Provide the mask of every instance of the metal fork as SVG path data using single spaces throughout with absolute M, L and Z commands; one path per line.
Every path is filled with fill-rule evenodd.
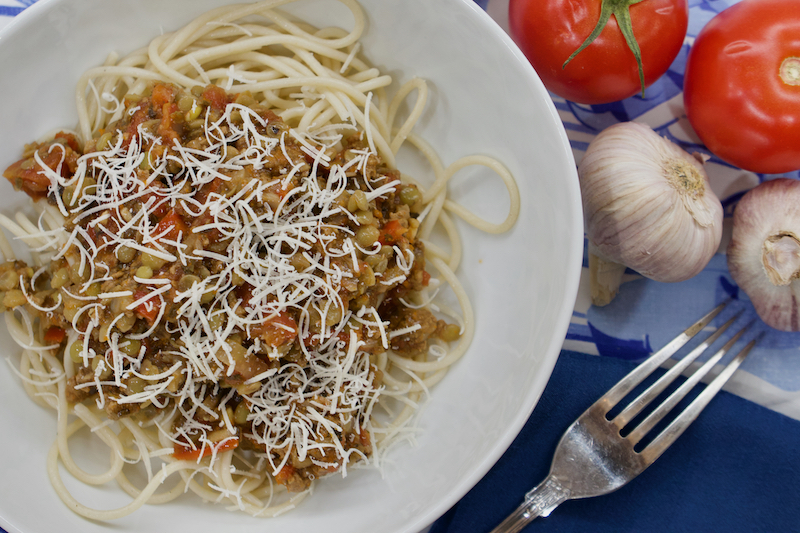
M 537 486 L 526 494 L 524 502 L 491 533 L 517 533 L 537 516 L 547 517 L 555 508 L 566 500 L 599 496 L 619 489 L 643 471 L 657 459 L 695 419 L 740 365 L 758 339 L 753 340 L 744 347 L 686 408 L 662 431 L 640 451 L 634 448 L 686 395 L 720 360 L 734 345 L 752 324 L 745 326 L 649 414 L 623 437 L 621 432 L 722 334 L 739 316 L 734 316 L 670 369 L 609 421 L 607 414 L 656 369 L 712 321 L 726 307 L 727 301 L 714 309 L 637 367 L 584 412 L 568 429 L 562 437 L 555 452 L 549 475 Z

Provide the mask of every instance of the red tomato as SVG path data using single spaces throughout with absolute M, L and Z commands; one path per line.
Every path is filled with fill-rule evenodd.
M 592 33 L 601 17 L 601 3 L 607 11 L 614 4 L 621 5 L 617 12 L 629 12 L 633 34 L 640 50 L 644 85 L 650 85 L 667 71 L 682 46 L 688 25 L 688 0 L 511 0 L 509 11 L 510 32 L 513 38 L 535 69 L 548 90 L 571 101 L 587 104 L 607 103 L 624 99 L 642 91 L 638 65 L 634 54 L 626 42 L 615 15 L 610 18 L 594 41 L 581 51 L 564 67 L 564 64 Z
M 800 169 L 800 3 L 796 0 L 745 0 L 719 13 L 702 29 L 690 51 L 684 80 L 684 101 L 689 121 L 708 149 L 719 157 L 740 168 L 761 173 L 782 173 Z

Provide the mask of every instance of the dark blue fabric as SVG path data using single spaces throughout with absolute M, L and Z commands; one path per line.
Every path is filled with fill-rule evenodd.
M 678 440 L 649 468 L 629 484 L 614 493 L 600 497 L 565 502 L 548 517 L 536 519 L 525 528 L 525 532 L 594 533 L 798 532 L 800 528 L 800 423 L 794 420 L 722 391 Z M 538 405 L 517 438 L 488 474 L 457 504 L 432 526 L 431 533 L 484 533 L 490 531 L 520 504 L 525 493 L 542 480 L 548 473 L 553 452 L 560 437 L 572 421 L 634 366 L 626 361 L 562 351 L 550 381 Z

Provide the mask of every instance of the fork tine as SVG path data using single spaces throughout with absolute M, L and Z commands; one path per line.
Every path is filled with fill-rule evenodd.
M 752 322 L 739 331 L 734 336 L 683 383 L 660 405 L 651 413 L 629 434 L 627 438 L 632 444 L 636 444 L 642 438 L 669 412 L 685 397 L 688 393 L 721 359 L 735 344 L 752 324 Z
M 709 324 L 726 306 L 731 300 L 727 300 L 699 320 L 637 367 L 598 400 L 597 404 L 602 404 L 606 413 L 629 393 L 657 368 L 682 347 L 692 338 Z
M 741 364 L 755 345 L 762 337 L 763 333 L 749 342 L 723 369 L 689 405 L 640 453 L 647 460 L 651 462 L 658 458 L 685 430 L 698 416 L 710 401 L 720 390 Z
M 681 359 L 646 390 L 642 393 L 612 420 L 621 431 L 642 409 L 648 405 L 665 389 L 673 382 L 676 377 L 680 374 L 702 353 L 710 346 L 741 316 L 742 312 L 739 312 L 719 328 L 692 351 L 687 355 Z
M 670 411 L 685 397 L 688 393 L 719 361 L 733 346 L 752 324 L 752 322 L 742 329 L 735 335 L 719 350 L 683 383 L 655 410 L 646 417 L 627 437 L 634 445 L 642 438 Z

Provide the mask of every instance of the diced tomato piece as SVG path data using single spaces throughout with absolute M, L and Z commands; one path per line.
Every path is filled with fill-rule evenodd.
M 213 453 L 219 453 L 227 450 L 231 450 L 237 448 L 239 444 L 239 440 L 236 436 L 224 440 L 215 445 L 202 448 L 199 447 L 194 449 L 190 447 L 177 443 L 174 444 L 173 457 L 178 460 L 196 461 L 203 457 L 209 456 Z
M 5 170 L 4 175 L 12 184 L 16 190 L 21 190 L 36 200 L 46 197 L 50 181 L 43 173 L 40 173 L 41 167 L 37 164 L 33 164 L 33 159 L 22 159 L 12 164 Z M 23 165 L 31 167 L 24 169 Z
M 427 271 L 423 271 L 422 276 L 422 282 L 423 286 L 428 286 L 431 278 L 431 276 Z
M 302 340 L 305 347 L 310 349 L 320 344 L 320 334 L 314 334 L 309 332 L 305 337 L 302 337 Z
M 133 140 L 139 138 L 138 127 L 147 120 L 147 114 L 146 110 L 140 107 L 134 114 L 123 137 L 123 147 L 127 148 Z
M 162 119 L 157 131 L 158 135 L 162 138 L 164 145 L 171 147 L 174 145 L 173 141 L 179 139 L 179 134 L 174 130 L 173 114 L 178 111 L 178 106 L 174 103 L 167 103 L 162 106 Z
M 159 220 L 166 215 L 169 209 L 169 205 L 168 202 L 164 201 L 164 195 L 157 194 L 155 186 L 151 186 L 146 193 L 141 196 L 140 200 L 142 204 L 146 204 L 151 198 L 155 198 L 153 205 L 158 207 L 151 207 L 149 212 Z
M 389 220 L 380 230 L 379 242 L 383 245 L 392 245 L 397 243 L 401 240 L 403 236 L 409 229 L 403 227 L 399 220 Z
M 345 343 L 349 343 L 350 339 L 350 335 L 349 330 L 341 330 L 337 335 L 337 336 L 341 341 Z
M 261 338 L 264 342 L 270 346 L 275 347 L 281 346 L 292 341 L 296 338 L 298 330 L 297 322 L 286 312 L 282 312 L 261 324 L 251 328 L 251 334 Z
M 36 200 L 46 197 L 51 183 L 49 178 L 45 174 L 42 167 L 32 157 L 16 161 L 5 170 L 4 175 L 17 190 L 21 190 Z M 45 165 L 54 171 L 58 170 L 59 163 L 61 164 L 60 173 L 61 177 L 69 177 L 70 171 L 66 158 L 62 161 L 63 151 L 57 148 L 51 150 L 47 147 L 39 148 L 39 155 Z
M 217 177 L 210 182 L 203 185 L 201 187 L 195 196 L 195 200 L 200 203 L 204 204 L 210 195 L 219 191 L 222 185 L 223 181 L 221 178 Z
M 175 92 L 173 87 L 165 84 L 156 84 L 153 88 L 151 98 L 152 105 L 157 108 L 161 108 L 166 104 L 173 102 Z
M 370 447 L 371 443 L 371 440 L 370 435 L 366 428 L 362 428 L 359 434 L 359 440 L 363 447 Z
M 278 183 L 268 188 L 267 188 L 266 192 L 270 192 L 276 194 L 282 199 L 293 189 L 293 186 L 287 187 L 285 189 L 281 183 Z M 313 164 L 313 159 L 309 162 Z
M 167 239 L 176 240 L 179 233 L 183 233 L 184 237 L 189 229 L 178 213 L 173 208 L 160 220 L 155 229 L 155 234 Z
M 74 152 L 81 153 L 81 147 L 77 139 L 74 134 L 66 132 L 60 131 L 54 137 L 54 142 L 56 143 L 65 144 L 71 148 Z
M 214 85 L 209 85 L 203 90 L 202 97 L 211 104 L 212 109 L 223 110 L 226 106 L 228 102 L 227 95 L 223 89 Z
M 80 146 L 74 135 L 69 133 L 58 132 L 53 141 L 39 146 L 37 152 L 43 163 L 53 171 L 58 171 L 63 178 L 70 178 L 77 168 L 77 161 L 80 154 Z M 21 190 L 36 200 L 46 197 L 51 183 L 49 178 L 44 174 L 42 166 L 32 157 L 28 157 L 15 162 L 6 169 L 3 174 L 17 190 Z M 63 147 L 52 147 L 56 143 Z
M 237 287 L 235 290 L 235 293 L 238 299 L 242 300 L 241 307 L 244 308 L 249 307 L 249 303 L 252 297 L 252 290 L 254 287 L 250 284 L 245 282 Z
M 60 327 L 56 326 L 50 326 L 45 332 L 43 338 L 46 343 L 51 344 L 60 344 L 66 338 L 66 333 L 64 329 Z
M 145 319 L 152 325 L 157 318 L 159 313 L 161 302 L 156 296 L 139 304 L 135 309 L 136 314 Z M 146 296 L 149 292 L 142 289 L 134 290 L 134 301 L 138 300 Z
M 276 482 L 280 484 L 285 485 L 289 482 L 290 478 L 294 475 L 295 471 L 294 467 L 291 464 L 287 463 L 281 469 L 275 477 Z

